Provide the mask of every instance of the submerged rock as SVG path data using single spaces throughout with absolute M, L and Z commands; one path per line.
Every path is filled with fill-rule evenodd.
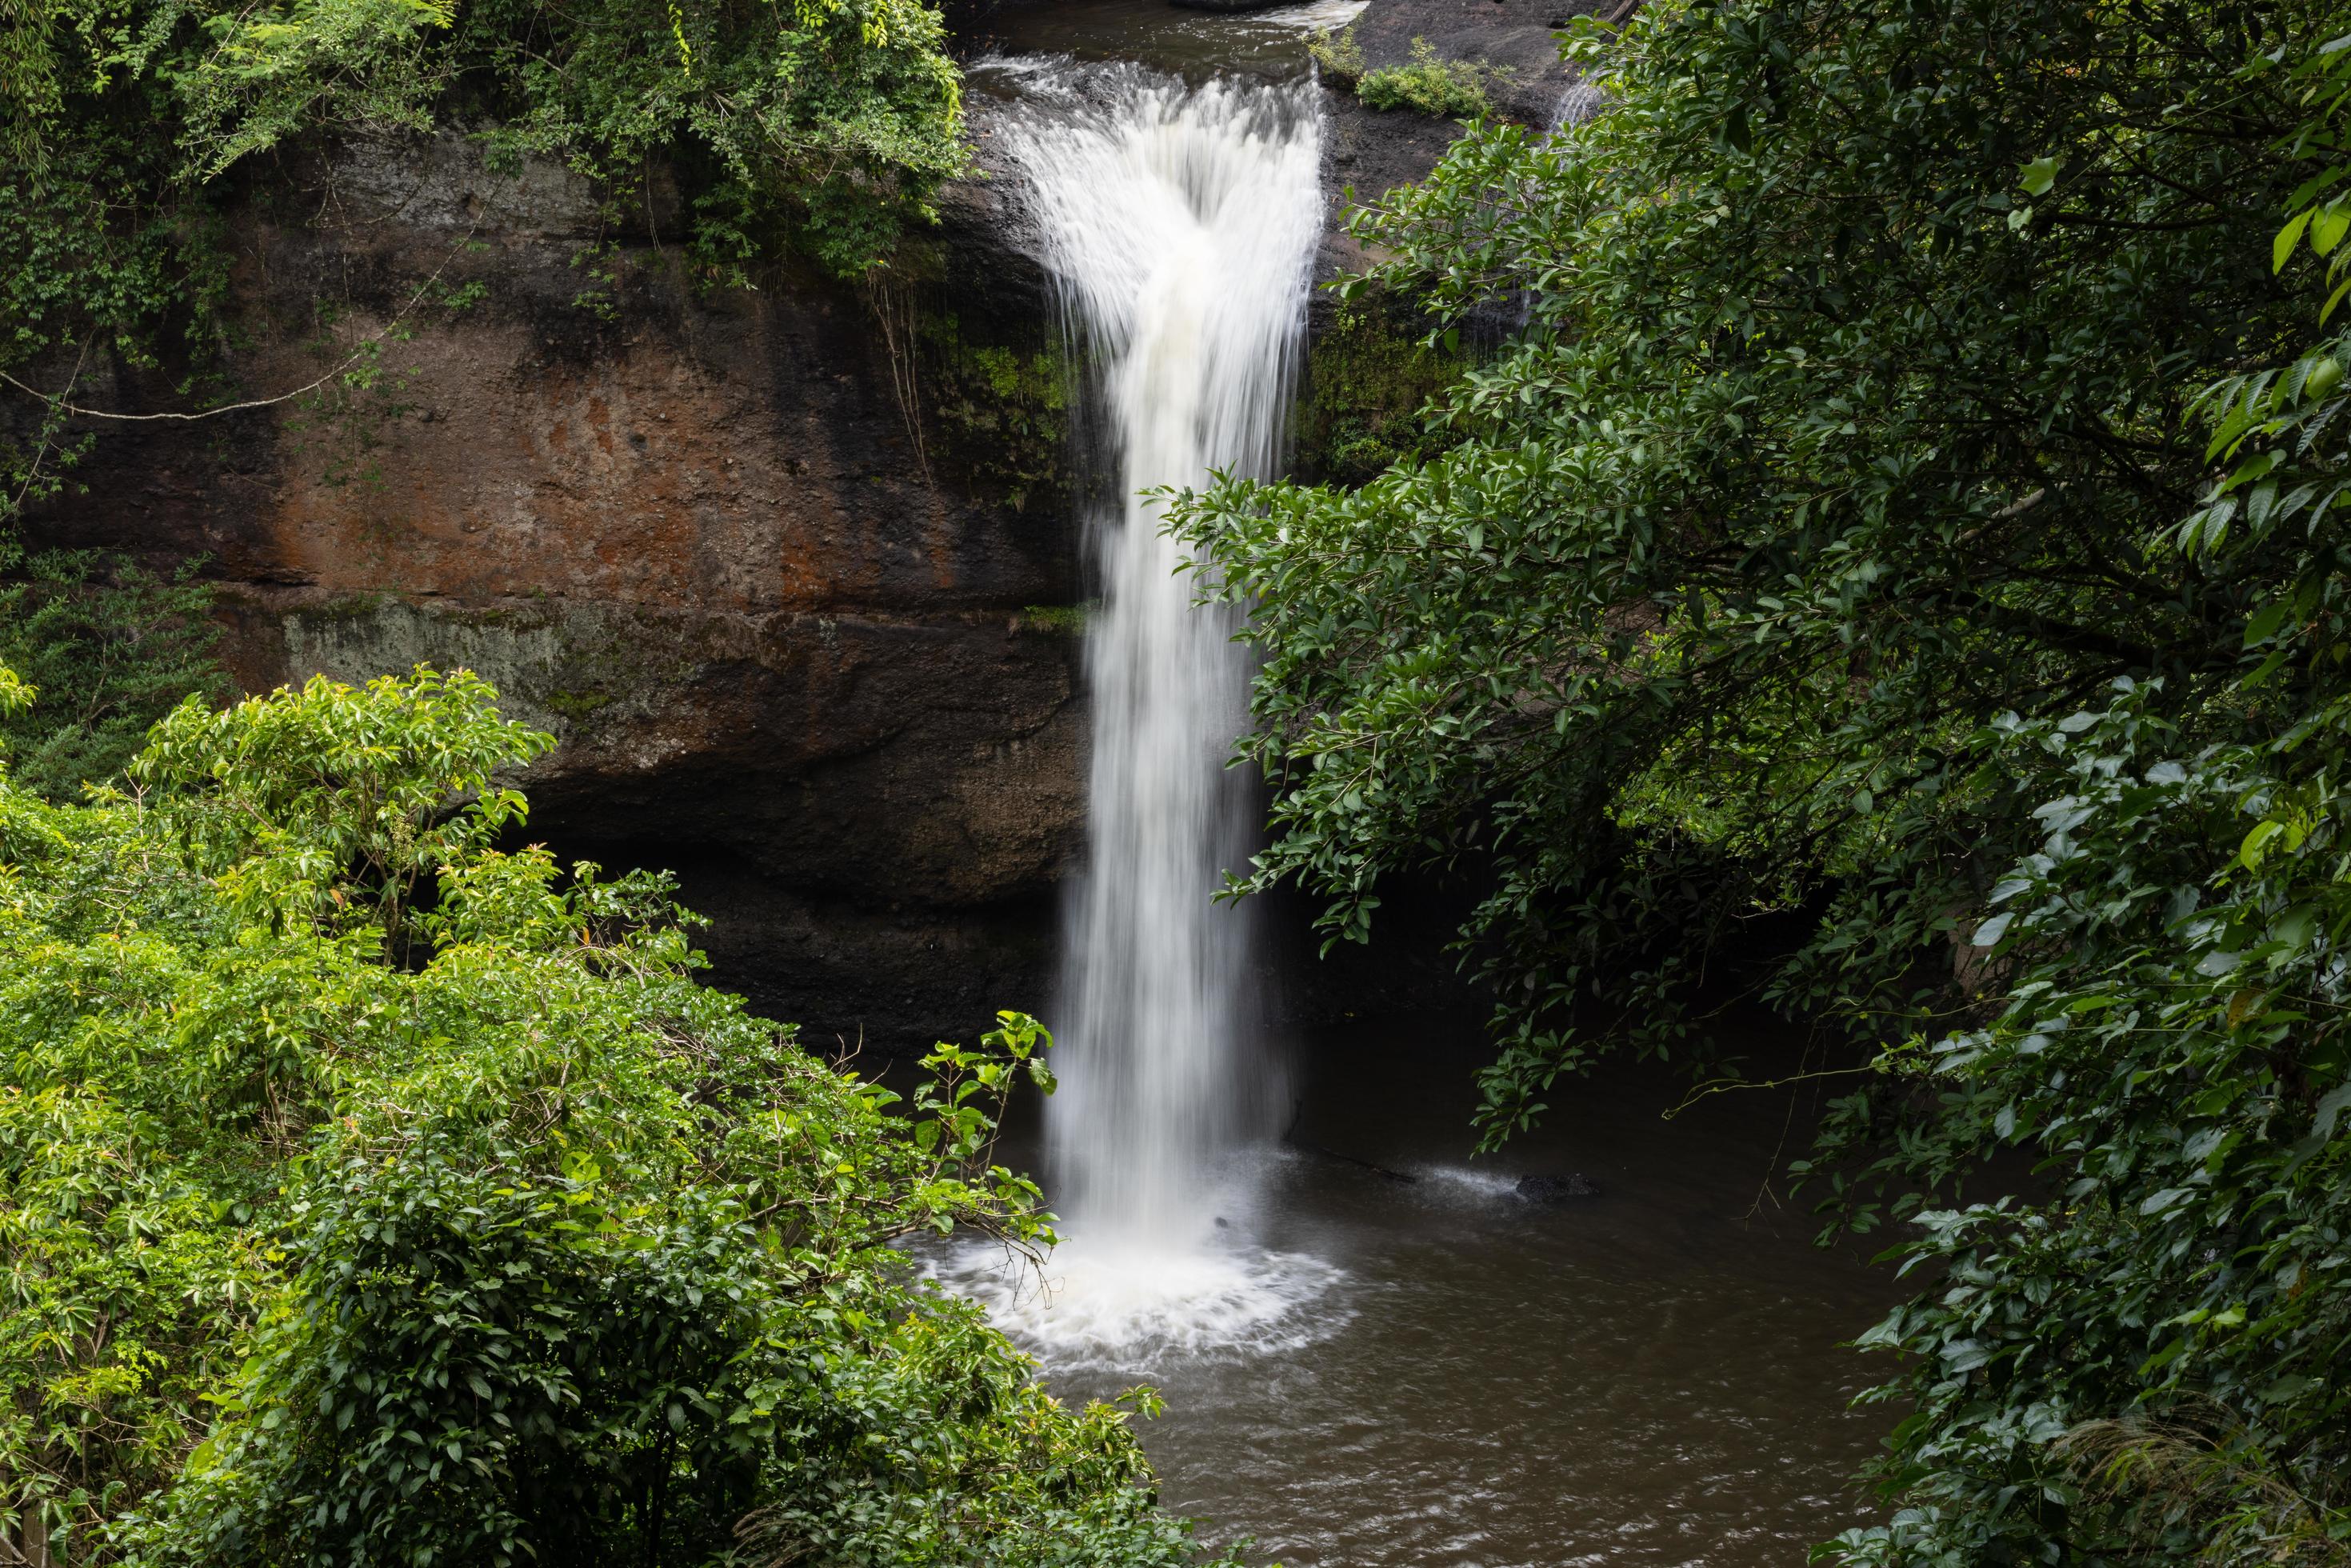
M 1557 1175 L 1538 1175 L 1522 1177 L 1514 1189 L 1518 1197 L 1531 1202 L 1552 1203 L 1603 1197 L 1603 1187 L 1596 1180 L 1579 1172 Z

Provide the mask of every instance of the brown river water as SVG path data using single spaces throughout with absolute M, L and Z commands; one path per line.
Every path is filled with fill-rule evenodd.
M 1106 1397 L 1141 1381 L 1159 1389 L 1166 1409 L 1139 1427 L 1172 1508 L 1198 1519 L 1211 1541 L 1253 1540 L 1249 1560 L 1329 1568 L 1751 1568 L 1802 1563 L 1808 1547 L 1877 1515 L 1857 1476 L 1896 1415 L 1851 1400 L 1891 1367 L 1844 1347 L 1896 1298 L 1897 1285 L 1852 1249 L 1819 1249 L 1809 1204 L 1771 1174 L 1804 1139 L 1817 1096 L 1753 1089 L 1709 1097 L 1667 1121 L 1685 1082 L 1668 1072 L 1619 1070 L 1557 1087 L 1546 1124 L 1492 1157 L 1470 1158 L 1474 1032 L 1453 1028 L 1337 1030 L 1306 1045 L 1295 1078 L 1301 1111 L 1285 1145 L 1259 1156 L 1233 1218 L 1236 1245 L 1312 1263 L 1316 1291 L 1255 1352 L 1168 1353 L 1105 1366 L 1040 1342 L 1047 1384 L 1067 1398 Z M 1570 1173 L 1591 1177 L 1601 1196 L 1538 1205 L 1513 1192 L 1520 1175 Z

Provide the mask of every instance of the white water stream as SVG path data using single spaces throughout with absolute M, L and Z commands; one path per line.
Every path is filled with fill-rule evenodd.
M 1311 89 L 1213 82 L 1197 89 L 1130 68 L 1048 87 L 1005 137 L 1061 293 L 1071 345 L 1099 379 L 1093 460 L 1115 498 L 1090 525 L 1102 601 L 1088 639 L 1092 726 L 1088 860 L 1070 918 L 1061 1034 L 1053 1061 L 1062 1086 L 1048 1110 L 1048 1166 L 1065 1239 L 1041 1284 L 1007 1281 L 992 1302 L 1000 1318 L 1057 1358 L 1145 1364 L 1159 1351 L 1271 1346 L 1308 1332 L 1301 1310 L 1333 1276 L 1312 1260 L 1249 1247 L 1244 1145 L 1267 1134 L 1276 1086 L 1258 1041 L 1247 914 L 1213 899 L 1225 871 L 1243 862 L 1253 813 L 1245 779 L 1223 766 L 1244 721 L 1249 662 L 1229 612 L 1194 604 L 1195 583 L 1149 490 L 1205 484 L 1213 471 L 1268 476 L 1278 459 L 1322 216 L 1319 124 Z

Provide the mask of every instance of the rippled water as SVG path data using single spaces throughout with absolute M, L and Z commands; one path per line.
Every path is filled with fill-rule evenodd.
M 1305 40 L 1311 30 L 1343 26 L 1363 12 L 1367 0 L 1314 0 L 1234 16 L 1179 8 L 1164 0 L 1016 0 L 996 10 L 984 35 L 971 42 L 975 53 L 996 52 L 1017 56 L 1062 55 L 1083 60 L 1133 60 L 1197 81 L 1220 74 L 1289 79 L 1305 75 L 1311 67 Z M 987 89 L 985 72 L 976 85 Z
M 1709 1100 L 1669 1124 L 1657 1118 L 1678 1085 L 1635 1073 L 1560 1089 L 1555 1124 L 1492 1163 L 1467 1159 L 1468 1060 L 1452 1039 L 1350 1030 L 1322 1041 L 1311 1055 L 1293 1145 L 1259 1155 L 1256 1209 L 1227 1217 L 1232 1278 L 1281 1274 L 1301 1290 L 1264 1318 L 1256 1347 L 1092 1345 L 1068 1323 L 1040 1324 L 1060 1307 L 1029 1279 L 1016 1301 L 973 1260 L 963 1281 L 997 1302 L 999 1322 L 1043 1353 L 1049 1384 L 1068 1397 L 1104 1396 L 1143 1380 L 1161 1389 L 1168 1408 L 1142 1429 L 1171 1507 L 1201 1518 L 1213 1539 L 1256 1538 L 1252 1560 L 1339 1568 L 1551 1568 L 1576 1564 L 1751 1567 L 1800 1563 L 1808 1545 L 1872 1516 L 1855 1478 L 1894 1416 L 1847 1404 L 1882 1369 L 1841 1347 L 1892 1300 L 1892 1283 L 1852 1257 L 1811 1247 L 1812 1221 L 1765 1175 L 1802 1134 L 1812 1103 L 1758 1091 Z M 1514 1195 L 1520 1174 L 1572 1170 L 1597 1179 L 1604 1196 L 1545 1207 Z M 1081 1234 L 1045 1273 L 1090 1268 Z M 1333 1155 L 1382 1165 L 1403 1181 Z

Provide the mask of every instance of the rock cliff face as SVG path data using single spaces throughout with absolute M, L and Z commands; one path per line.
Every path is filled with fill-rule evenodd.
M 161 566 L 201 554 L 221 585 L 232 673 L 249 690 L 321 673 L 353 681 L 423 662 L 472 666 L 497 683 L 512 715 L 557 733 L 562 745 L 531 772 L 532 836 L 571 854 L 678 869 L 724 982 L 814 1037 L 901 1050 L 974 1031 L 996 1007 L 1048 1005 L 1059 882 L 1081 838 L 1085 724 L 1076 632 L 1085 589 L 1062 450 L 1065 372 L 1050 338 L 1051 308 L 999 183 L 955 192 L 941 229 L 880 294 L 775 267 L 752 290 L 700 288 L 675 235 L 675 200 L 655 185 L 619 210 L 560 170 L 492 174 L 458 137 L 360 148 L 256 177 L 236 219 L 237 381 L 250 396 L 308 390 L 228 417 L 109 429 L 78 494 L 34 519 L 47 541 L 130 551 Z M 1425 171 L 1453 128 L 1338 105 L 1332 185 L 1371 190 Z M 125 409 L 176 406 L 162 388 L 127 375 L 86 399 Z
M 452 139 L 362 149 L 258 183 L 237 221 L 238 382 L 256 393 L 329 380 L 311 392 L 217 420 L 110 429 L 78 495 L 35 520 L 49 542 L 124 549 L 162 564 L 202 554 L 222 587 L 232 673 L 249 690 L 320 672 L 354 680 L 429 661 L 475 667 L 497 683 L 511 714 L 557 733 L 563 744 L 530 775 L 534 837 L 614 860 L 681 864 L 691 897 L 720 916 L 708 939 L 728 978 L 827 1038 L 869 1026 L 891 1041 L 969 1028 L 994 1006 L 1039 1003 L 1049 958 L 1053 884 L 1081 824 L 1083 712 L 1067 607 L 1078 592 L 1070 509 L 1037 483 L 1018 499 L 928 414 L 919 451 L 901 392 L 910 375 L 987 353 L 1019 369 L 1048 347 L 1036 275 L 987 234 L 951 226 L 928 254 L 921 345 L 907 342 L 908 304 L 776 269 L 753 290 L 695 292 L 653 206 L 612 224 L 590 190 L 554 170 L 496 176 Z M 170 406 L 160 390 L 127 382 L 110 389 L 113 407 Z

